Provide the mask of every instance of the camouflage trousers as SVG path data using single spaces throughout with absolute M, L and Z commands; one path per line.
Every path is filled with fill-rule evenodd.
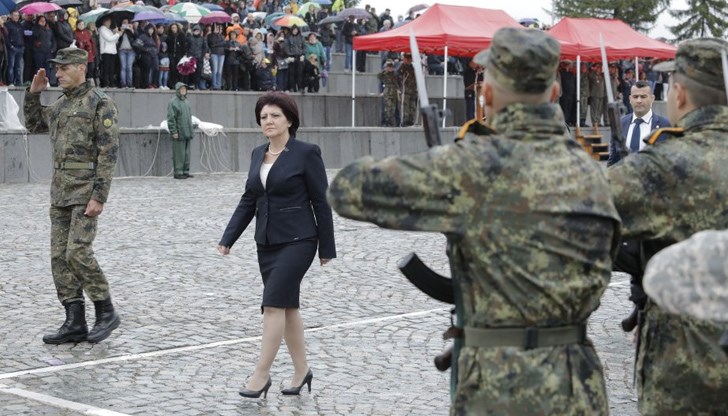
M 396 94 L 385 94 L 383 99 L 384 105 L 384 113 L 383 126 L 393 127 L 397 127 L 396 122 L 396 113 L 397 107 L 399 103 L 398 95 Z
M 569 344 L 560 346 L 538 348 L 526 351 L 517 347 L 480 348 L 474 347 L 465 347 L 461 350 L 457 361 L 458 380 L 450 412 L 450 416 L 489 415 L 524 415 L 597 416 L 608 415 L 608 404 L 602 366 L 592 345 Z
M 110 297 L 108 282 L 94 257 L 92 245 L 97 229 L 97 218 L 84 216 L 86 205 L 74 205 L 66 207 L 51 206 L 50 210 L 51 230 L 51 263 L 52 273 L 59 300 L 63 303 L 76 300 L 83 300 L 83 290 L 92 301 L 100 301 Z
M 601 119 L 603 111 L 603 107 L 604 99 L 601 97 L 590 97 L 591 115 L 592 126 L 598 125 Z
M 728 356 L 720 349 L 718 341 L 723 332 L 728 330 L 728 323 L 718 323 L 670 314 L 662 310 L 652 302 L 648 301 L 640 334 L 641 339 L 636 366 L 636 371 L 640 414 L 645 416 L 724 415 L 728 413 Z
M 416 90 L 412 91 L 406 91 L 404 95 L 403 103 L 402 120 L 402 126 L 409 126 L 414 125 L 417 114 L 417 91 Z
M 587 96 L 582 96 L 581 100 L 580 101 L 580 110 L 579 108 L 580 115 L 580 119 L 582 120 L 586 120 L 587 116 L 589 101 L 589 97 Z

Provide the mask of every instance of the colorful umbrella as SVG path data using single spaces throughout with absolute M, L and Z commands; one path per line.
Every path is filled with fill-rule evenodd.
M 329 0 L 311 0 L 314 2 L 323 6 L 329 6 L 333 3 Z
M 27 15 L 40 14 L 52 12 L 62 10 L 62 8 L 56 4 L 52 3 L 42 2 L 35 2 L 26 5 L 19 9 L 20 12 Z
M 210 3 L 202 3 L 201 6 L 206 8 L 211 11 L 224 11 L 224 9 L 223 7 L 216 4 Z
M 7 15 L 9 15 L 16 7 L 16 3 L 12 0 L 0 0 L 0 16 Z
M 186 19 L 178 14 L 170 11 L 163 12 L 165 18 L 161 23 L 169 24 L 174 23 L 187 23 Z
M 163 12 L 157 10 L 155 11 L 147 10 L 149 11 L 145 11 L 137 12 L 134 17 L 133 21 L 164 21 L 166 17 Z
M 87 24 L 87 25 L 92 22 L 95 22 L 99 16 L 105 12 L 106 12 L 110 9 L 104 8 L 97 8 L 99 9 L 94 9 L 86 13 L 80 15 L 78 18 L 80 20 Z
M 364 9 L 356 8 L 347 8 L 343 10 L 337 15 L 346 18 L 352 16 L 356 19 L 371 19 L 371 14 Z
M 223 11 L 211 11 L 210 13 L 204 16 L 200 19 L 198 23 L 203 24 L 226 24 L 231 22 L 231 16 Z
M 302 16 L 309 12 L 312 13 L 312 14 L 321 9 L 321 5 L 318 4 L 314 2 L 309 1 L 299 6 L 298 14 Z
M 201 6 L 191 3 L 179 3 L 169 9 L 171 11 L 176 13 L 185 18 L 185 20 L 191 23 L 196 23 L 204 16 L 210 13 L 209 10 Z
M 266 16 L 264 20 L 264 24 L 267 25 L 271 24 L 272 21 L 275 20 L 280 17 L 285 15 L 285 13 L 281 12 L 275 12 Z
M 265 12 L 252 12 L 254 19 L 261 20 L 263 20 L 267 15 L 267 13 Z
M 289 27 L 296 26 L 300 28 L 307 25 L 306 21 L 299 17 L 294 15 L 285 15 L 275 20 L 273 23 L 274 26 L 278 26 Z

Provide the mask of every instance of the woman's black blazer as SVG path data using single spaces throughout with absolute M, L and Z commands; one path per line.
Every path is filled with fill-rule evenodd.
M 244 192 L 219 244 L 231 248 L 255 216 L 256 218 L 255 240 L 258 244 L 271 245 L 286 243 L 313 238 L 319 238 L 319 258 L 336 258 L 333 228 L 332 211 L 326 199 L 328 183 L 320 149 L 317 145 L 301 142 L 291 136 L 284 150 L 270 169 L 265 189 L 261 181 L 260 170 L 268 144 L 262 145 L 254 149 L 252 153 L 249 173 Z

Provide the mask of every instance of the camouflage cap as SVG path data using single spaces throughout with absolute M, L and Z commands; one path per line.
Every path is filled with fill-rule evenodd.
M 498 81 L 504 85 L 509 86 L 516 92 L 529 93 L 536 93 L 543 92 L 554 83 L 560 56 L 560 44 L 551 36 L 541 30 L 509 27 L 498 29 L 493 37 L 490 48 L 482 51 L 473 58 L 474 62 L 485 67 L 488 72 Z
M 85 50 L 78 48 L 73 47 L 69 47 L 58 50 L 55 58 L 49 60 L 49 62 L 62 65 L 69 64 L 88 64 L 88 54 Z
M 711 231 L 698 232 L 688 239 L 662 250 L 649 261 L 644 276 L 643 285 L 648 296 L 664 309 L 671 313 L 688 315 L 699 319 L 728 322 L 728 231 Z
M 682 74 L 691 79 L 704 85 L 720 90 L 724 90 L 725 86 L 724 82 L 721 58 L 721 50 L 728 50 L 728 43 L 724 40 L 712 38 L 698 38 L 685 41 L 680 44 L 677 51 L 675 60 L 659 63 L 653 66 L 653 71 L 664 72 L 674 72 Z

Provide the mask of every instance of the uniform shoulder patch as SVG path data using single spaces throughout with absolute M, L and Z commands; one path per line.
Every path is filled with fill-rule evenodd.
M 461 128 L 458 133 L 456 140 L 457 141 L 464 139 L 467 133 L 472 133 L 476 135 L 482 136 L 486 136 L 495 134 L 496 132 L 490 127 L 482 121 L 475 118 L 466 122 Z
M 684 133 L 684 129 L 679 127 L 668 127 L 664 128 L 661 128 L 653 131 L 649 137 L 645 140 L 649 145 L 653 145 L 658 141 L 661 136 L 670 137 L 681 137 Z
M 109 128 L 113 125 L 112 119 L 107 118 L 103 120 L 103 123 L 104 127 Z
M 104 92 L 101 90 L 97 88 L 94 88 L 93 90 L 96 95 L 101 99 L 105 99 L 108 98 L 108 95 Z

